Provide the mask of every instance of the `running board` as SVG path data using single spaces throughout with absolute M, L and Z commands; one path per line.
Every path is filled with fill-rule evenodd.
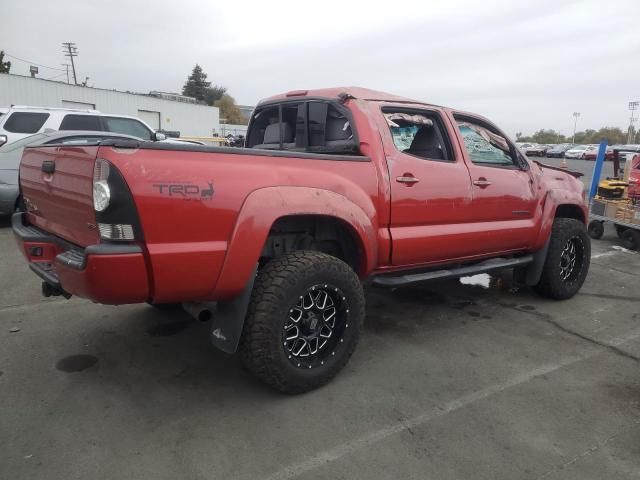
M 471 265 L 461 266 L 454 268 L 430 271 L 412 274 L 398 275 L 387 274 L 375 276 L 372 280 L 372 284 L 383 287 L 394 287 L 405 286 L 423 282 L 467 276 L 498 270 L 528 265 L 534 261 L 534 255 L 525 255 L 525 256 L 514 258 L 495 258 Z

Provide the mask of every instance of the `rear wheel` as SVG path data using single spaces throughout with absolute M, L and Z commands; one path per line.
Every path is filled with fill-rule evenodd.
M 311 390 L 325 384 L 345 366 L 356 347 L 364 317 L 365 300 L 361 283 L 354 271 L 344 262 L 327 254 L 311 251 L 300 251 L 291 253 L 270 261 L 258 274 L 249 307 L 240 347 L 241 358 L 246 368 L 264 382 L 285 393 L 294 394 Z
M 583 284 L 589 269 L 591 251 L 590 240 L 583 223 L 575 219 L 557 218 L 553 224 L 550 243 L 541 278 L 535 289 L 542 295 L 554 299 L 568 299 L 575 295 Z
M 622 238 L 624 248 L 631 250 L 636 250 L 640 249 L 640 231 L 629 228 L 623 233 Z
M 604 231 L 604 226 L 602 221 L 598 220 L 592 220 L 588 226 L 588 235 L 593 239 L 598 239 L 602 238 Z

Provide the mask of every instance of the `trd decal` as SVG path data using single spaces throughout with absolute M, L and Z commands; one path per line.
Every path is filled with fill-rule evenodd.
M 162 183 L 152 184 L 152 187 L 156 188 L 160 195 L 171 197 L 181 198 L 191 200 L 201 199 L 204 200 L 208 200 L 212 198 L 214 193 L 213 183 L 207 182 L 208 187 L 201 187 L 195 184 L 169 183 Z

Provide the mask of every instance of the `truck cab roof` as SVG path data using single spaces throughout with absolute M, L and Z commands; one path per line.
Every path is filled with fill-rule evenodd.
M 421 105 L 438 106 L 422 101 L 361 87 L 353 86 L 348 87 L 334 87 L 321 89 L 299 90 L 295 90 L 269 97 L 260 101 L 258 106 L 284 100 L 293 99 L 297 97 L 314 97 L 335 99 L 352 98 L 370 101 L 417 104 Z

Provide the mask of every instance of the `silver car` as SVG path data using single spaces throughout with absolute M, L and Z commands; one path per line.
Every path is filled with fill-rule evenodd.
M 140 138 L 122 134 L 106 132 L 76 131 L 50 131 L 32 135 L 0 147 L 0 215 L 12 215 L 19 206 L 19 196 L 18 173 L 20 162 L 24 148 L 28 146 L 34 146 L 55 144 L 68 145 L 88 145 L 97 144 L 104 139 L 122 139 L 140 142 Z

